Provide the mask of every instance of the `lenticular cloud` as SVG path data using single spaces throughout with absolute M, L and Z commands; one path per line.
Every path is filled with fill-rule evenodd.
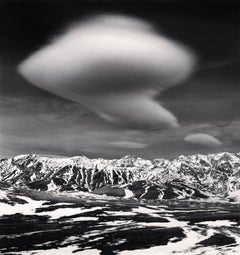
M 119 123 L 131 123 L 139 125 L 149 125 L 159 127 L 173 127 L 179 125 L 174 115 L 154 100 L 156 93 L 175 85 L 188 77 L 192 71 L 194 62 L 194 57 L 186 48 L 156 32 L 150 25 L 140 20 L 123 16 L 111 15 L 100 15 L 74 25 L 50 43 L 31 55 L 19 65 L 18 69 L 21 75 L 34 85 L 66 98 L 85 105 L 107 120 Z
M 219 140 L 214 137 L 210 135 L 201 133 L 196 133 L 198 134 L 192 134 L 185 137 L 184 140 L 189 143 L 196 144 L 208 147 L 218 147 L 222 145 L 222 144 Z

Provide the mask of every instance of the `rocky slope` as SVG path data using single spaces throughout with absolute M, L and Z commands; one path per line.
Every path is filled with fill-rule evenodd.
M 48 254 L 61 255 L 77 254 L 112 255 L 127 255 L 146 254 L 157 255 L 161 254 L 168 255 L 184 255 L 188 254 L 195 255 L 231 255 L 239 255 L 240 239 L 240 203 L 219 202 L 208 200 L 170 200 L 147 200 L 125 199 L 109 196 L 96 195 L 89 192 L 43 192 L 34 190 L 14 188 L 7 184 L 0 183 L 0 255 L 7 255 L 31 255 L 44 255 Z
M 229 153 L 225 152 L 223 153 L 204 155 L 181 156 L 171 161 L 164 159 L 147 160 L 135 157 L 127 156 L 120 159 L 107 160 L 103 159 L 90 159 L 84 156 L 80 156 L 68 158 L 53 158 L 34 155 L 21 155 L 0 161 L 0 181 L 8 183 L 16 187 L 26 188 L 44 191 L 85 191 L 122 197 L 133 197 L 145 199 L 197 198 L 205 198 L 213 196 L 218 196 L 225 197 L 232 193 L 240 189 L 240 153 Z

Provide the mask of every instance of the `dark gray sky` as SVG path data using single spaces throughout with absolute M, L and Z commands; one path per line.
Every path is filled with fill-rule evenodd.
M 114 1 L 43 1 L 1 0 L 0 5 L 0 116 L 0 156 L 8 156 L 25 153 L 35 153 L 55 155 L 85 155 L 91 157 L 119 157 L 129 154 L 150 158 L 163 157 L 172 158 L 182 154 L 205 153 L 221 151 L 239 151 L 240 143 L 240 111 L 239 54 L 239 6 L 238 1 L 186 1 L 182 0 L 158 1 Z M 191 49 L 198 60 L 191 75 L 177 85 L 164 90 L 156 99 L 178 119 L 179 128 L 163 128 L 143 126 L 138 123 L 113 123 L 101 118 L 83 102 L 75 102 L 38 88 L 22 77 L 17 71 L 17 66 L 30 55 L 46 45 L 56 36 L 63 31 L 71 24 L 92 16 L 103 14 L 117 14 L 139 19 L 152 25 L 166 37 Z M 210 147 L 203 144 L 192 144 L 184 140 L 187 135 L 201 133 L 210 135 L 219 140 L 222 145 L 217 147 Z M 139 109 L 143 111 L 144 104 L 139 103 Z M 126 89 L 128 85 L 123 80 L 122 86 Z

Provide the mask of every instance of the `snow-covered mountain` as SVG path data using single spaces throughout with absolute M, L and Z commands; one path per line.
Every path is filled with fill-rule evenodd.
M 85 191 L 122 197 L 133 197 L 145 199 L 195 198 L 205 198 L 213 196 L 218 196 L 225 197 L 232 193 L 240 189 L 240 153 L 230 153 L 224 152 L 222 153 L 204 155 L 200 154 L 188 156 L 181 156 L 171 161 L 163 159 L 146 160 L 138 157 L 126 156 L 120 159 L 107 160 L 102 158 L 96 159 L 90 159 L 84 156 L 80 156 L 65 158 L 54 158 L 35 155 L 21 155 L 6 159 L 0 160 L 0 181 L 8 183 L 16 187 L 27 188 L 44 191 Z

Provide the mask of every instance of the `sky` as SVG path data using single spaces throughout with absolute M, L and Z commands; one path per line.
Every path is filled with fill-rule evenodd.
M 212 153 L 224 151 L 239 152 L 240 142 L 239 23 L 239 1 L 189 0 L 136 1 L 78 0 L 36 0 L 1 0 L 0 6 L 0 157 L 29 153 L 66 156 L 84 155 L 90 157 L 118 158 L 129 154 L 147 158 L 173 158 L 183 154 Z

